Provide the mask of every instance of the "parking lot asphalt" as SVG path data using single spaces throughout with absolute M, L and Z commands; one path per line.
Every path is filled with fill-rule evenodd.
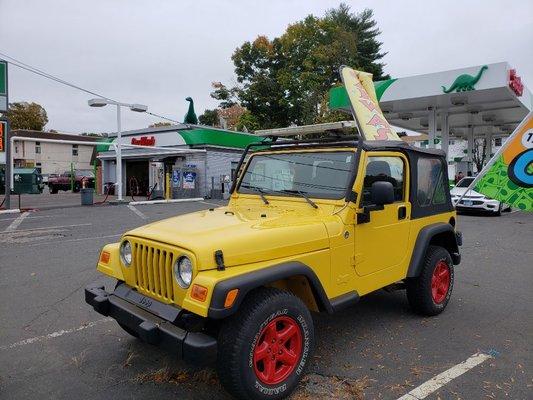
M 138 213 L 126 206 L 80 207 L 44 210 L 25 214 L 4 214 L 0 215 L 0 359 L 0 399 L 62 399 L 81 398 L 104 399 L 138 399 L 167 398 L 192 399 L 227 399 L 212 368 L 200 369 L 189 366 L 158 349 L 130 337 L 114 322 L 96 313 L 85 303 L 83 288 L 97 279 L 110 287 L 114 282 L 101 276 L 94 268 L 101 247 L 108 242 L 116 241 L 124 231 L 163 218 L 211 207 L 219 202 L 209 201 L 135 207 Z M 533 391 L 532 358 L 533 310 L 530 293 L 533 282 L 533 214 L 514 212 L 499 217 L 459 216 L 459 228 L 464 232 L 463 261 L 456 269 L 454 293 L 446 311 L 438 317 L 424 318 L 412 314 L 404 293 L 379 291 L 362 298 L 358 305 L 333 315 L 314 314 L 317 348 L 306 378 L 293 398 L 331 398 L 397 399 L 428 380 L 479 352 L 490 354 L 491 358 L 435 391 L 427 399 L 529 399 Z

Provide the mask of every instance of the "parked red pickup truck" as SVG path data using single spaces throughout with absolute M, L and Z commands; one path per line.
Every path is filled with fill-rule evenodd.
M 60 190 L 66 191 L 71 190 L 73 180 L 73 191 L 78 193 L 83 186 L 82 180 L 86 180 L 86 184 L 85 187 L 91 188 L 95 188 L 95 179 L 94 174 L 92 170 L 75 170 L 73 177 L 71 172 L 67 171 L 61 174 L 54 177 L 49 177 L 48 184 L 50 193 L 55 194 Z

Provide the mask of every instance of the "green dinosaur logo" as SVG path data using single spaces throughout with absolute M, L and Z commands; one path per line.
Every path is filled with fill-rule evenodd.
M 485 64 L 474 77 L 468 74 L 463 74 L 457 77 L 451 86 L 447 89 L 442 85 L 442 89 L 444 93 L 449 93 L 454 91 L 458 92 L 475 90 L 474 86 L 479 80 L 484 71 L 489 68 Z

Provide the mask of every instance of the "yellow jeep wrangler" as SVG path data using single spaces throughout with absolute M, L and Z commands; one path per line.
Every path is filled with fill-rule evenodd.
M 235 397 L 245 399 L 279 399 L 288 396 L 299 382 L 312 355 L 314 346 L 314 328 L 310 311 L 333 313 L 356 303 L 361 296 L 386 287 L 405 288 L 409 303 L 416 312 L 427 316 L 442 313 L 450 299 L 454 280 L 454 266 L 460 263 L 461 234 L 456 231 L 456 214 L 450 198 L 445 157 L 442 151 L 418 149 L 397 141 L 361 141 L 356 136 L 298 141 L 276 141 L 250 145 L 242 156 L 228 205 L 160 221 L 126 232 L 119 243 L 109 244 L 102 249 L 97 266 L 99 271 L 118 280 L 115 290 L 109 293 L 101 286 L 89 285 L 85 292 L 86 301 L 99 313 L 114 318 L 124 330 L 146 342 L 164 347 L 180 358 L 195 363 L 217 362 L 219 378 L 226 389 Z

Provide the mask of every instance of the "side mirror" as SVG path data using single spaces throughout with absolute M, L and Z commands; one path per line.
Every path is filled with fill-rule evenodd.
M 372 204 L 368 205 L 363 208 L 363 212 L 357 214 L 357 223 L 361 224 L 370 222 L 370 212 L 373 211 L 383 210 L 385 205 L 394 203 L 394 188 L 392 183 L 384 181 L 377 181 L 372 184 L 370 193 L 371 199 Z
M 377 181 L 372 184 L 371 189 L 371 199 L 372 203 L 378 206 L 381 206 L 394 203 L 394 188 L 392 183 L 384 181 Z

